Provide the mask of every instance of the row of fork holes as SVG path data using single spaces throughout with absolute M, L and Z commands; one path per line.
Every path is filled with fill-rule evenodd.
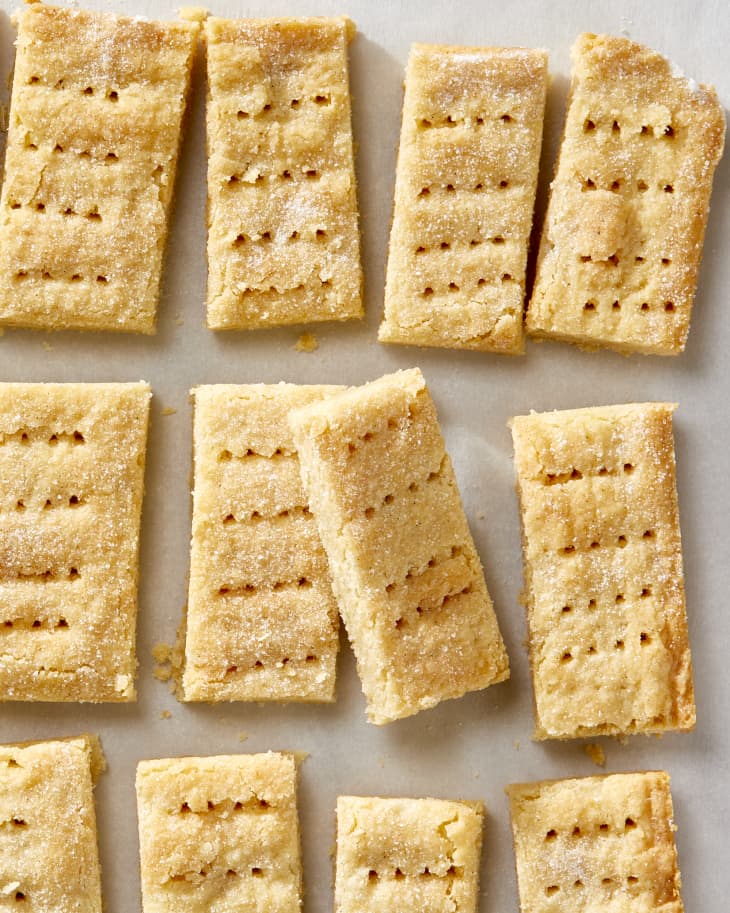
M 318 180 L 321 175 L 317 169 L 309 168 L 302 172 L 303 176 L 310 180 Z M 270 178 L 274 177 L 286 181 L 294 179 L 290 169 L 286 169 L 279 174 L 267 176 Z M 258 174 L 254 181 L 247 181 L 246 184 L 262 184 L 268 177 L 263 174 Z M 239 176 L 234 174 L 229 177 L 227 181 L 228 186 L 237 184 L 242 180 Z
M 102 157 L 96 156 L 103 161 L 109 163 L 113 163 L 119 160 L 119 156 L 114 151 L 109 151 Z M 25 148 L 31 151 L 38 151 L 38 145 L 26 138 Z M 90 150 L 83 150 L 77 153 L 78 157 L 84 159 L 89 159 L 93 156 Z M 65 150 L 61 144 L 56 143 L 53 148 L 53 153 L 63 153 Z M 163 169 L 159 165 L 154 173 L 159 174 Z M 42 212 L 43 208 L 37 207 Z M 18 208 L 16 205 L 12 208 Z
M 248 243 L 255 243 L 259 242 L 268 243 L 274 241 L 275 235 L 270 231 L 265 231 L 257 238 L 253 239 L 243 233 L 239 233 L 233 241 L 233 246 L 237 248 L 241 247 Z M 326 230 L 318 228 L 314 233 L 314 238 L 319 241 L 323 241 L 327 236 Z M 285 236 L 284 240 L 289 241 L 294 241 L 300 239 L 301 234 L 295 230 Z
M 433 609 L 438 612 L 442 610 L 452 601 L 457 599 L 462 596 L 472 593 L 472 587 L 469 583 L 456 593 L 445 595 L 438 606 Z M 401 630 L 408 625 L 408 621 L 403 617 L 399 617 L 395 623 L 395 628 Z M 419 617 L 428 610 L 419 605 L 416 608 L 416 613 Z
M 460 291 L 462 287 L 452 280 L 447 287 L 447 291 L 453 293 Z M 433 286 L 427 286 L 421 293 L 422 297 L 430 297 L 435 293 Z M 510 273 L 505 272 L 501 276 L 501 282 L 507 282 L 511 281 L 513 277 Z M 488 280 L 482 277 L 478 279 L 475 285 L 480 288 L 488 284 Z
M 304 661 L 307 665 L 318 661 L 318 657 L 314 654 L 306 654 Z M 282 658 L 279 662 L 274 664 L 276 667 L 283 667 L 289 664 L 293 660 L 287 656 Z M 232 664 L 226 670 L 226 674 L 231 675 L 237 673 L 239 669 L 238 665 Z M 260 670 L 265 668 L 265 664 L 260 660 L 256 660 L 253 667 L 255 670 Z
M 262 798 L 253 803 L 250 800 L 245 802 L 235 801 L 233 807 L 233 811 L 242 811 L 247 808 L 262 811 L 269 809 L 271 804 L 266 800 Z M 228 802 L 215 803 L 208 799 L 205 811 L 214 811 L 221 807 L 227 806 Z M 182 814 L 192 813 L 192 810 L 187 800 L 181 804 L 179 811 Z
M 639 598 L 650 598 L 653 594 L 652 586 L 648 585 L 642 588 L 639 594 Z M 564 604 L 561 609 L 561 614 L 567 615 L 573 612 L 574 608 L 571 604 Z M 625 600 L 625 595 L 622 593 L 617 593 L 614 598 L 615 604 L 622 604 Z M 590 598 L 587 603 L 587 608 L 590 610 L 594 610 L 597 606 L 597 602 L 595 598 Z
M 597 313 L 598 309 L 598 304 L 594 299 L 584 302 L 583 309 L 584 313 Z M 670 300 L 663 301 L 664 312 L 670 313 L 674 312 L 676 308 L 674 302 Z M 643 301 L 638 310 L 643 313 L 649 312 L 653 308 L 648 301 Z M 612 311 L 621 311 L 621 302 L 617 299 L 612 302 L 611 307 Z M 659 310 L 662 306 L 659 302 Z
M 424 483 L 428 483 L 433 481 L 440 477 L 440 469 L 429 473 Z M 387 494 L 382 500 L 380 506 L 390 505 L 395 499 L 395 494 Z M 371 506 L 365 509 L 364 515 L 367 519 L 371 519 L 375 514 L 376 508 Z M 420 484 L 416 481 L 412 481 L 408 487 L 409 492 L 414 493 L 418 491 Z
M 622 879 L 607 877 L 601 879 L 601 886 L 608 888 L 614 885 L 618 886 Z M 548 897 L 554 896 L 561 890 L 560 885 L 546 885 L 545 892 Z M 632 887 L 638 884 L 639 880 L 637 876 L 629 875 L 626 879 L 627 886 Z M 585 886 L 581 879 L 576 879 L 573 883 L 573 887 L 577 889 L 581 889 Z
M 482 126 L 486 123 L 486 119 L 484 115 L 477 115 L 474 117 L 455 118 L 450 114 L 440 120 L 425 118 L 420 118 L 417 122 L 419 127 L 426 129 L 434 127 L 454 127 L 460 124 L 473 123 L 478 126 Z M 493 122 L 507 124 L 513 122 L 513 118 L 509 113 L 505 113 L 495 119 Z
M 607 822 L 602 822 L 594 828 L 582 828 L 577 824 L 571 829 L 569 835 L 567 831 L 565 835 L 577 838 L 588 836 L 594 832 L 604 836 L 610 833 L 612 829 Z M 556 840 L 561 833 L 555 828 L 550 828 L 546 833 L 545 838 L 545 842 L 550 842 Z M 636 821 L 632 817 L 628 816 L 624 820 L 623 831 L 634 830 L 637 826 Z M 621 833 L 621 828 L 618 828 L 618 832 Z
M 264 869 L 260 867 L 255 866 L 250 868 L 250 874 L 254 877 L 264 877 Z M 241 877 L 243 873 L 239 870 L 230 868 L 224 873 L 227 878 Z M 190 881 L 189 877 L 185 875 L 173 875 L 170 881 L 185 882 Z M 197 873 L 197 877 L 203 878 L 207 878 L 209 871 L 202 869 Z
M 53 501 L 50 499 L 46 499 L 42 508 L 44 511 L 67 506 L 71 508 L 76 508 L 86 503 L 85 499 L 76 495 L 71 495 L 67 500 L 58 498 Z M 16 501 L 15 510 L 19 512 L 24 512 L 27 508 L 24 498 Z
M 47 627 L 57 629 L 69 629 L 69 624 L 65 618 L 61 617 L 52 625 L 49 620 L 45 623 Z M 30 626 L 33 629 L 41 629 L 45 624 L 39 619 L 35 619 Z M 3 627 L 7 629 L 11 629 L 15 627 L 15 623 L 11 620 L 4 620 Z
M 307 506 L 289 509 L 284 509 L 275 514 L 268 516 L 263 514 L 257 510 L 253 510 L 246 519 L 253 522 L 263 519 L 274 519 L 287 518 L 291 516 L 301 516 L 305 518 L 311 518 L 312 514 Z M 234 514 L 230 513 L 223 518 L 223 525 L 230 525 L 238 522 Z
M 594 261 L 591 255 L 580 255 L 579 259 L 581 263 L 597 262 L 598 263 L 609 263 L 614 266 L 618 266 L 620 259 L 616 253 L 603 260 Z M 639 254 L 634 257 L 634 263 L 644 263 L 647 259 Z M 663 256 L 660 261 L 662 266 L 669 266 L 671 263 L 671 259 Z
M 64 216 L 72 216 L 81 215 L 89 221 L 102 221 L 102 217 L 97 208 L 94 208 L 85 213 L 79 213 L 71 207 L 66 207 L 59 212 Z M 39 201 L 32 205 L 36 212 L 45 213 L 47 210 L 45 203 Z M 15 210 L 22 208 L 22 204 L 16 200 L 10 203 L 10 209 Z
M 71 433 L 63 432 L 51 434 L 47 440 L 48 446 L 56 446 L 61 440 L 76 445 L 85 443 L 85 436 L 77 430 Z M 31 441 L 28 433 L 25 430 L 18 435 L 7 436 L 11 438 L 16 437 L 22 445 L 30 445 Z M 8 438 L 0 439 L 0 446 L 6 443 Z
M 417 873 L 415 877 L 423 878 L 436 877 L 456 878 L 461 874 L 461 870 L 454 865 L 451 865 L 443 877 L 431 872 L 427 865 L 422 871 Z M 381 878 L 381 874 L 377 870 L 371 869 L 368 873 L 368 879 L 371 884 L 377 882 Z M 401 880 L 407 877 L 405 873 L 398 866 L 393 873 L 393 878 L 397 880 Z
M 585 133 L 591 133 L 600 127 L 598 122 L 592 118 L 586 118 L 583 125 L 583 129 Z M 674 139 L 676 135 L 676 131 L 672 125 L 666 125 L 658 138 L 663 139 Z M 639 135 L 646 136 L 651 134 L 656 136 L 654 129 L 648 125 L 642 125 Z M 617 135 L 621 133 L 621 126 L 618 120 L 613 119 L 611 126 L 611 132 Z
M 650 645 L 652 638 L 647 632 L 641 632 L 639 642 L 640 646 L 643 647 Z M 574 653 L 570 651 L 565 651 L 560 658 L 560 662 L 564 664 L 572 662 L 575 657 Z M 616 639 L 614 646 L 615 651 L 623 651 L 625 648 L 625 641 L 622 639 Z M 584 651 L 586 655 L 597 655 L 598 652 L 595 645 L 591 645 Z
M 93 86 L 87 86 L 81 90 L 81 94 L 87 96 L 97 96 L 101 95 L 109 101 L 116 102 L 120 99 L 118 91 L 113 89 L 102 92 L 97 91 Z M 29 85 L 39 84 L 41 81 L 40 76 L 34 75 L 27 80 Z M 54 85 L 54 89 L 61 89 L 65 88 L 65 83 L 64 79 L 59 79 Z
M 430 195 L 433 190 L 442 189 L 448 193 L 454 193 L 457 189 L 452 182 L 444 185 L 431 185 L 422 187 L 418 193 L 418 197 L 426 197 Z M 472 188 L 459 188 L 463 190 L 472 190 L 476 192 L 484 190 L 485 186 L 483 182 L 479 182 Z M 510 182 L 506 179 L 502 179 L 497 184 L 498 189 L 503 190 L 509 188 Z
M 606 185 L 606 189 L 615 192 L 619 192 L 622 188 L 626 186 L 626 183 L 620 179 L 615 179 Z M 582 183 L 583 190 L 590 191 L 597 189 L 598 186 L 595 180 L 591 178 L 586 178 Z M 674 192 L 674 184 L 659 181 L 656 186 L 659 190 L 670 194 Z M 649 190 L 649 184 L 644 180 L 641 179 L 636 182 L 636 188 L 641 194 Z
M 563 547 L 558 550 L 561 555 L 571 555 L 577 552 L 576 546 L 572 545 Z M 626 536 L 622 534 L 617 537 L 614 544 L 619 548 L 623 548 L 627 546 L 628 540 Z M 655 535 L 655 531 L 649 529 L 644 531 L 641 537 L 644 540 L 654 539 Z M 597 540 L 593 540 L 590 544 L 590 549 L 597 549 L 606 544 L 602 543 Z
M 360 447 L 362 443 L 366 444 L 372 442 L 376 437 L 378 432 L 367 431 L 360 435 L 358 439 L 354 441 L 349 441 L 347 445 L 349 455 L 354 454 Z M 387 430 L 394 430 L 401 425 L 401 420 L 396 417 L 392 416 L 388 418 L 386 426 Z M 413 419 L 415 414 L 412 406 L 409 406 L 408 413 L 408 420 Z M 412 483 L 408 490 L 412 491 L 417 490 L 417 483 Z
M 295 98 L 290 100 L 288 107 L 295 110 L 300 108 L 303 102 L 310 100 L 316 105 L 322 107 L 331 105 L 332 101 L 331 95 L 327 94 L 316 94 L 309 99 L 301 98 Z M 256 115 L 244 110 L 237 110 L 237 118 L 240 120 L 248 119 L 252 117 L 256 117 Z M 261 110 L 260 114 L 267 114 L 276 108 L 270 103 L 266 103 Z
M 52 279 L 64 281 L 77 282 L 83 281 L 84 277 L 80 273 L 75 273 L 70 276 L 64 275 L 53 275 L 49 270 L 44 270 L 40 275 L 42 280 L 52 280 Z M 29 274 L 27 270 L 20 270 L 15 273 L 14 279 L 20 281 L 28 278 Z M 95 277 L 98 284 L 105 284 L 109 282 L 108 277 L 100 274 Z
M 571 469 L 562 473 L 546 473 L 544 481 L 546 485 L 562 484 L 566 482 L 580 480 L 584 477 L 583 473 L 575 467 L 571 467 Z M 598 469 L 596 474 L 601 477 L 618 474 L 621 470 L 609 471 L 607 467 L 603 466 Z M 627 462 L 623 464 L 623 473 L 630 474 L 634 471 L 634 464 Z
M 220 587 L 218 591 L 219 595 L 225 595 L 236 594 L 251 596 L 260 591 L 260 588 L 253 584 L 247 584 L 240 586 L 232 586 L 224 585 Z M 276 581 L 269 589 L 274 592 L 278 592 L 282 590 L 293 586 L 300 589 L 310 589 L 313 585 L 312 581 L 303 576 L 297 580 L 289 582 L 285 581 Z

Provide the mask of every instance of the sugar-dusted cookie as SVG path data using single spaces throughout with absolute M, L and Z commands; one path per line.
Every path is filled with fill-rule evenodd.
M 444 446 L 433 403 L 420 370 L 414 369 L 393 374 L 293 411 L 290 416 L 306 490 L 327 552 L 335 594 L 354 649 L 372 723 L 383 724 L 508 678 L 508 662 L 480 564 L 461 503 L 453 468 Z
M 195 389 L 195 470 L 191 566 L 183 688 L 185 700 L 288 700 L 333 701 L 338 645 L 338 614 L 330 582 L 326 557 L 301 481 L 298 460 L 287 418 L 288 410 L 311 403 L 341 389 L 333 386 L 259 385 L 202 386 Z
M 80 738 L 30 743 L 23 745 L 0 745 L 0 909 L 44 913 L 102 913 L 102 903 L 93 790 L 94 782 L 104 763 L 99 742 L 95 737 L 85 736 Z
M 300 18 L 227 20 L 210 17 L 205 25 L 209 90 L 207 117 L 208 141 L 208 326 L 213 329 L 240 329 L 329 320 L 362 317 L 362 281 L 352 140 L 347 51 L 355 27 L 345 18 Z
M 0 323 L 50 329 L 79 328 L 153 333 L 181 127 L 198 27 L 186 21 L 162 23 L 34 3 L 19 13 L 18 42 L 0 214 Z
M 469 48 L 416 45 L 412 47 L 406 72 L 405 95 L 386 286 L 384 319 L 379 332 L 381 342 L 486 350 L 513 354 L 523 352 L 523 305 L 526 263 L 537 180 L 547 82 L 547 57 L 544 51 L 510 48 Z
M 686 617 L 676 487 L 671 404 L 649 403 L 573 410 L 516 417 L 512 425 L 522 518 L 530 654 L 534 689 L 537 739 L 692 729 L 696 720 Z
M 604 910 L 613 913 L 682 913 L 681 882 L 674 839 L 673 809 L 667 773 L 655 771 L 519 784 L 507 788 L 510 799 L 521 913 L 573 913 L 578 910 Z
M 137 790 L 143 902 L 143 913 L 209 913 L 213 910 L 265 911 L 269 913 L 298 913 L 301 905 L 301 870 L 296 793 L 296 765 L 293 756 L 269 752 L 264 754 L 153 760 L 140 762 L 137 773 Z
M 134 699 L 138 547 L 150 390 L 148 384 L 32 384 L 0 383 L 0 700 L 87 701 L 126 701 Z
M 427 798 L 415 799 L 358 797 L 344 796 L 337 799 L 337 848 L 335 902 L 335 913 L 371 913 L 375 911 L 409 911 L 413 913 L 445 913 L 454 909 L 464 913 L 477 913 L 478 891 L 484 808 L 482 802 L 466 802 Z
M 725 116 L 714 89 L 686 79 L 661 55 L 624 38 L 586 34 L 579 38 L 573 50 L 574 71 L 564 135 L 539 252 L 536 280 L 527 314 L 527 333 L 573 342 L 586 347 L 602 345 L 626 352 L 672 355 L 682 352 L 687 338 L 715 167 L 723 151 Z

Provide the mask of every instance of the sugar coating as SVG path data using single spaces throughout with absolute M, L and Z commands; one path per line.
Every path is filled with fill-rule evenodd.
M 269 913 L 298 913 L 301 903 L 301 870 L 296 793 L 296 765 L 293 756 L 269 752 L 265 754 L 153 760 L 139 763 L 136 783 L 138 806 L 143 913 L 222 913 L 234 910 L 265 911 Z
M 180 133 L 198 27 L 191 22 L 162 23 L 36 4 L 24 8 L 18 15 L 19 28 L 3 188 L 0 207 L 0 323 L 48 329 L 72 328 L 153 333 L 169 211 L 172 197 Z
M 136 612 L 137 608 L 138 544 L 150 393 L 148 384 L 8 384 L 0 385 L 0 700 L 87 701 L 128 701 L 134 699 Z
M 412 913 L 442 913 L 457 910 L 461 913 L 476 913 L 478 905 L 478 887 L 484 811 L 483 803 L 429 799 L 392 799 L 344 796 L 337 799 L 337 852 L 335 898 L 335 913 L 384 913 L 392 911 L 408 911 Z
M 386 284 L 384 320 L 378 333 L 381 342 L 486 350 L 515 354 L 523 352 L 523 304 L 526 262 L 537 180 L 547 82 L 547 55 L 542 51 L 510 48 L 461 48 L 414 44 L 406 69 L 405 96 Z
M 314 402 L 343 388 L 322 386 L 279 385 L 206 385 L 195 389 L 195 471 L 190 582 L 187 617 L 186 660 L 183 684 L 185 700 L 333 700 L 338 642 L 338 613 L 330 582 L 326 556 L 302 486 L 297 455 L 287 420 L 288 410 Z
M 646 403 L 536 414 L 514 418 L 512 425 L 522 518 L 530 656 L 534 689 L 537 739 L 692 729 L 696 720 L 686 614 L 676 488 L 671 403 Z
M 613 913 L 682 913 L 681 882 L 674 839 L 673 811 L 668 775 L 662 771 L 610 775 L 513 785 L 507 788 L 510 799 L 521 913 L 564 913 L 609 911 Z
M 333 589 L 356 656 L 370 721 L 380 725 L 508 678 L 508 660 L 462 505 L 453 471 L 438 424 L 435 408 L 420 370 L 414 369 L 390 375 L 292 412 L 290 417 L 304 482 L 329 560 Z
M 102 903 L 93 792 L 95 775 L 103 758 L 98 741 L 91 737 L 33 743 L 20 746 L 0 745 L 0 909 L 41 913 L 101 913 Z
M 679 75 L 671 63 L 654 51 L 623 38 L 585 34 L 578 39 L 573 50 L 574 69 L 565 130 L 539 252 L 536 279 L 525 324 L 530 335 L 553 337 L 588 347 L 602 345 L 622 351 L 664 355 L 679 354 L 686 344 L 709 206 L 713 174 L 724 147 L 725 117 L 713 87 L 696 84 Z
M 205 24 L 209 89 L 207 116 L 208 144 L 208 326 L 212 329 L 252 328 L 317 321 L 362 317 L 362 285 L 348 77 L 347 47 L 354 34 L 354 25 L 346 18 L 301 18 L 225 20 L 211 17 Z

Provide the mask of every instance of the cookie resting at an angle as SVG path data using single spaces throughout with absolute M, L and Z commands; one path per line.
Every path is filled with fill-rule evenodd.
M 463 510 L 451 462 L 445 450 L 434 406 L 420 370 L 403 371 L 291 412 L 290 419 L 299 456 L 302 476 L 328 557 L 333 588 L 355 652 L 371 721 L 380 725 L 508 678 L 508 662 L 479 560 Z

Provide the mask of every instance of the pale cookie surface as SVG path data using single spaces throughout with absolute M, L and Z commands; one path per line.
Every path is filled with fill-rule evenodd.
M 140 762 L 137 772 L 137 788 L 143 907 L 144 913 L 227 913 L 244 910 L 253 913 L 296 913 L 300 910 L 301 878 L 298 818 L 296 804 L 296 765 L 292 756 L 270 752 L 266 754 L 153 760 Z
M 633 773 L 512 785 L 507 790 L 510 800 L 521 913 L 655 913 L 682 913 L 681 882 L 674 839 L 673 811 L 668 775 L 662 771 Z
M 335 903 L 336 913 L 450 913 L 476 913 L 478 905 L 478 889 L 484 808 L 482 802 L 466 802 L 435 799 L 393 799 L 343 796 L 337 802 L 337 849 Z
M 338 642 L 338 613 L 330 582 L 326 556 L 302 486 L 297 455 L 287 420 L 288 410 L 317 401 L 341 387 L 278 385 L 207 386 L 195 388 L 195 472 L 191 566 L 187 621 L 186 663 L 183 681 L 185 700 L 333 700 Z
M 486 350 L 515 354 L 523 351 L 523 306 L 526 262 L 536 188 L 547 83 L 547 55 L 541 51 L 518 49 L 465 48 L 413 45 L 408 63 L 385 298 L 385 315 L 378 335 L 382 342 Z
M 100 748 L 95 740 L 83 737 L 61 741 L 38 742 L 22 746 L 0 745 L 0 910 L 29 913 L 101 913 L 102 903 L 93 794 L 95 755 L 99 756 Z
M 211 18 L 205 24 L 209 89 L 207 116 L 208 142 L 208 326 L 213 329 L 240 329 L 362 317 L 362 283 L 348 77 L 347 47 L 355 28 L 346 18 L 230 20 Z
M 451 462 L 445 449 L 432 400 L 420 371 L 412 368 L 290 413 L 305 485 L 329 561 L 334 591 L 356 655 L 370 720 L 380 725 L 508 678 L 508 662 L 478 556 L 466 521 Z
M 620 37 L 582 35 L 573 49 L 574 72 L 563 140 L 540 247 L 535 285 L 527 314 L 527 333 L 560 339 L 589 347 L 604 345 L 622 351 L 666 355 L 679 354 L 685 345 L 700 261 L 714 169 L 723 151 L 725 119 L 715 90 L 677 75 L 671 63 L 655 52 Z
M 198 26 L 191 23 L 157 23 L 93 12 L 47 7 L 38 2 L 19 13 L 19 31 L 0 218 L 0 323 L 39 328 L 154 332 L 162 264 L 182 119 Z
M 147 383 L 130 384 L 0 384 L 0 700 L 87 701 L 125 701 L 134 699 L 135 653 L 139 533 L 150 392 Z
M 537 739 L 693 729 L 695 719 L 691 661 L 687 631 L 672 429 L 672 404 L 647 403 L 518 416 L 512 423 L 522 520 L 530 656 L 534 690 Z

